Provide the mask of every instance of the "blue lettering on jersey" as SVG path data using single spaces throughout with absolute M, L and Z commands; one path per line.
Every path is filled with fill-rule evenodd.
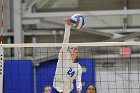
M 74 76 L 75 72 L 76 71 L 73 71 L 71 67 L 70 67 L 67 73 L 69 75 L 72 77 Z

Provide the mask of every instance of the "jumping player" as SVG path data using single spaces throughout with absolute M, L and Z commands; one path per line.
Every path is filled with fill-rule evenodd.
M 73 80 L 76 79 L 76 86 L 77 92 L 73 92 L 76 93 L 81 93 L 82 87 L 81 81 L 82 69 L 80 65 L 80 64 L 77 63 L 78 49 L 78 47 L 67 46 L 63 46 L 60 51 L 59 55 L 58 56 L 57 68 L 56 69 L 54 78 L 53 83 L 53 87 L 51 93 L 71 93 L 71 91 L 72 91 L 74 87 L 73 84 Z M 67 22 L 65 24 L 65 31 L 64 36 L 63 43 L 69 43 L 70 31 L 71 25 L 70 20 L 71 19 L 67 18 L 63 21 Z

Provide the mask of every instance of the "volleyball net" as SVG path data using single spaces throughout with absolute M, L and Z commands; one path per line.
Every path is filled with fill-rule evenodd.
M 60 43 L 50 43 L 28 44 L 1 44 L 0 47 L 1 54 L 0 71 L 0 86 L 3 91 L 2 93 L 42 93 L 43 91 L 43 87 L 47 85 L 52 86 L 53 82 L 54 74 L 56 69 L 56 65 L 58 57 L 59 52 L 62 46 L 78 46 L 79 50 L 78 55 L 78 61 L 82 68 L 83 73 L 82 74 L 82 86 L 83 88 L 82 93 L 85 93 L 86 86 L 89 84 L 93 84 L 96 86 L 97 90 L 98 93 L 140 93 L 140 43 L 138 42 L 100 42 L 98 43 L 68 43 L 64 44 Z

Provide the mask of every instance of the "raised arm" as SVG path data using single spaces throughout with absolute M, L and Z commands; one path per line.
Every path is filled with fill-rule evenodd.
M 66 20 L 65 18 L 65 23 L 66 21 L 65 25 L 65 29 L 64 36 L 63 43 L 69 43 L 70 31 L 71 26 L 69 22 L 70 22 L 68 17 Z M 61 52 L 66 52 L 68 50 L 68 46 L 63 46 L 60 51 Z

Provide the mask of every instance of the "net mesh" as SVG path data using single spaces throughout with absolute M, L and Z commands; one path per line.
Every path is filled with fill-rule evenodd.
M 81 64 L 83 73 L 82 74 L 82 93 L 85 93 L 87 84 L 93 84 L 96 86 L 97 90 L 98 93 L 140 93 L 140 45 L 137 43 L 130 43 L 124 44 L 126 43 L 120 43 L 116 45 L 116 43 L 112 43 L 106 44 L 102 43 L 98 44 L 94 44 L 90 43 L 92 44 L 76 44 L 76 46 L 79 46 L 78 59 L 79 63 Z M 4 70 L 4 82 L 3 87 L 4 93 L 11 93 L 10 91 L 18 92 L 23 93 L 39 93 L 43 92 L 43 87 L 47 85 L 51 86 L 52 87 L 54 75 L 56 69 L 56 65 L 58 57 L 59 52 L 61 48 L 62 44 L 49 45 L 45 44 L 35 44 L 38 46 L 32 45 L 31 47 L 30 43 L 28 47 L 28 45 L 3 46 L 4 48 L 4 61 L 5 59 L 4 65 L 5 63 Z M 16 52 L 18 55 L 15 56 Z M 72 45 L 74 44 L 70 44 L 68 45 Z M 75 93 L 77 92 L 72 92 Z

